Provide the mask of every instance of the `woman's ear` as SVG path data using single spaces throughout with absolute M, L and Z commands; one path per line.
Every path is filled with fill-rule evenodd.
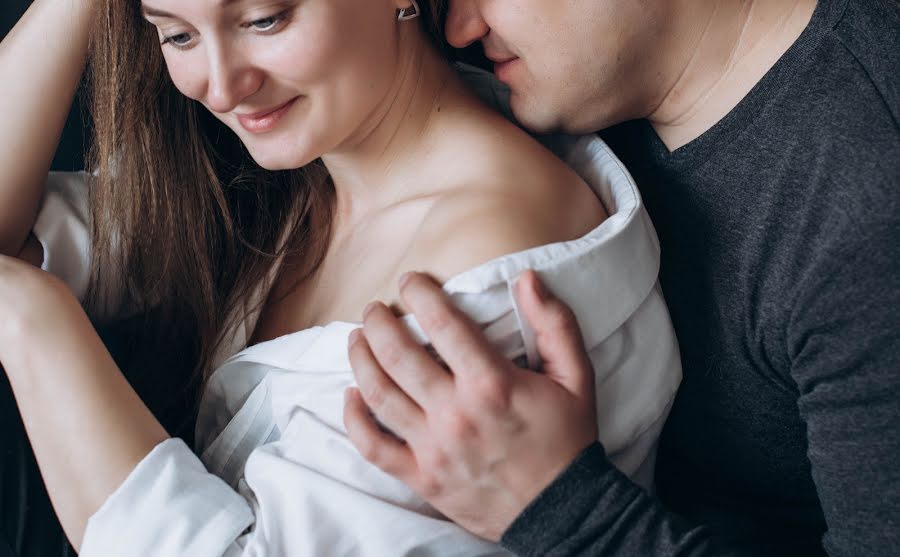
M 395 10 L 399 11 L 403 9 L 411 7 L 411 0 L 390 0 L 391 5 Z
M 398 19 L 402 21 L 413 19 L 421 15 L 421 11 L 418 0 L 392 0 L 398 12 Z

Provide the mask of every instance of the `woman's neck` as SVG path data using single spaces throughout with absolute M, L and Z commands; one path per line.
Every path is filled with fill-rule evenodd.
M 354 135 L 338 148 L 322 157 L 335 185 L 337 196 L 338 221 L 352 221 L 368 213 L 409 198 L 425 194 L 423 172 L 435 134 L 435 122 L 441 111 L 457 103 L 465 96 L 454 71 L 432 48 L 422 45 L 423 53 L 419 56 L 409 56 L 399 69 L 394 85 L 384 101 Z

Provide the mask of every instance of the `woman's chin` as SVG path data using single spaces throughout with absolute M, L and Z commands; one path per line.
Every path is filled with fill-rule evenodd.
M 289 170 L 300 168 L 314 161 L 318 157 L 313 157 L 296 155 L 288 157 L 284 152 L 276 153 L 269 152 L 263 153 L 256 153 L 250 150 L 250 154 L 261 168 L 271 171 Z

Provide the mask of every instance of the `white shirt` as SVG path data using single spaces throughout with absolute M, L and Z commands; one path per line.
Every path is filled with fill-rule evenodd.
M 81 557 L 131 555 L 175 556 L 472 555 L 504 554 L 499 547 L 474 537 L 441 516 L 403 484 L 366 462 L 349 442 L 342 422 L 343 390 L 354 383 L 346 348 L 349 333 L 359 324 L 335 322 L 246 347 L 259 313 L 247 315 L 217 360 L 221 362 L 205 387 L 196 429 L 196 454 L 178 438 L 162 442 L 144 459 L 87 523 Z M 611 216 L 585 237 L 504 256 L 452 277 L 443 287 L 455 303 L 481 325 L 489 338 L 510 358 L 524 356 L 532 364 L 537 363 L 531 334 L 520 318 L 512 288 L 522 270 L 536 269 L 549 288 L 575 310 L 595 372 L 600 437 L 614 465 L 650 490 L 657 440 L 680 381 L 681 371 L 675 336 L 658 285 L 659 245 L 633 180 L 605 144 L 596 137 L 555 139 L 561 155 L 594 188 Z M 85 179 L 83 174 L 51 174 L 45 200 L 34 230 L 46 253 L 43 268 L 64 278 L 78 295 L 84 294 L 89 258 Z M 405 321 L 422 343 L 427 342 L 412 317 Z

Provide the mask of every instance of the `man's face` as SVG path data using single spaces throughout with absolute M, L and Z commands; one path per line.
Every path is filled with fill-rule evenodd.
M 540 132 L 559 130 L 585 133 L 640 116 L 651 100 L 645 86 L 655 70 L 644 62 L 655 58 L 653 50 L 665 21 L 666 0 L 450 0 L 446 36 L 451 45 L 458 48 L 481 40 L 487 57 L 494 61 L 496 74 L 512 91 L 511 103 L 514 114 L 527 127 Z

